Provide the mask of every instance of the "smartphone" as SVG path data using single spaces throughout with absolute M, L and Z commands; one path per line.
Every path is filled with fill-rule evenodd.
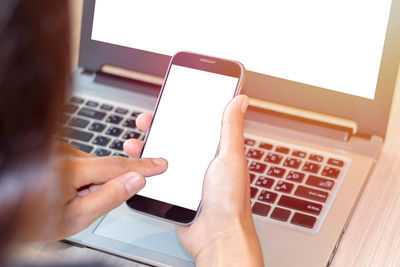
M 127 205 L 136 211 L 180 224 L 189 224 L 193 222 L 200 210 L 203 181 L 207 168 L 218 152 L 223 111 L 230 100 L 240 92 L 244 81 L 245 69 L 241 63 L 234 61 L 187 52 L 179 52 L 172 57 L 156 105 L 151 125 L 146 134 L 141 154 L 141 158 L 162 157 L 168 160 L 168 168 L 166 172 L 146 179 L 146 186 L 136 195 L 127 201 Z

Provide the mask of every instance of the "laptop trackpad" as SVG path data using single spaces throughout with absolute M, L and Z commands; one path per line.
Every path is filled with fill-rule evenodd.
M 175 226 L 171 223 L 166 222 L 133 212 L 129 208 L 125 203 L 119 207 L 108 213 L 97 227 L 93 234 L 98 235 L 122 242 L 127 244 L 136 246 L 174 257 L 193 262 L 194 260 L 186 250 L 181 245 L 176 235 Z

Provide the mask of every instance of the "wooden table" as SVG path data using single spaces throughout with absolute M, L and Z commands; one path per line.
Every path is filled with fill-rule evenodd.
M 398 82 L 393 102 L 387 137 L 380 157 L 359 202 L 332 264 L 333 267 L 354 266 L 400 266 L 400 136 L 400 85 Z M 115 266 L 143 266 L 137 263 L 85 248 L 79 248 L 59 242 L 31 245 L 19 251 L 18 258 L 34 263 L 49 262 L 55 263 L 68 262 L 74 262 L 78 263 L 96 261 Z M 73 31 L 74 63 L 76 67 L 80 27 L 81 0 L 72 0 L 73 14 L 72 19 Z

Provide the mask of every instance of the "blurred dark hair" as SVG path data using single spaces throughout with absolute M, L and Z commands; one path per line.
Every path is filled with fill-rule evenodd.
M 0 188 L 7 173 L 17 170 L 20 166 L 29 165 L 36 160 L 46 158 L 50 150 L 50 143 L 52 138 L 54 123 L 57 118 L 57 112 L 63 104 L 69 77 L 70 67 L 69 11 L 67 0 L 2 0 L 0 16 L 0 152 Z M 11 207 L 6 213 L 0 208 L 0 254 L 12 236 L 14 223 L 18 217 L 18 207 Z M 35 179 L 34 174 L 30 178 Z

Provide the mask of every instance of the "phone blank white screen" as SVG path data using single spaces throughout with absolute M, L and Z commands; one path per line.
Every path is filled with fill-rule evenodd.
M 162 157 L 168 160 L 168 168 L 165 173 L 147 178 L 146 186 L 140 191 L 139 195 L 176 205 L 196 211 L 201 199 L 203 179 L 209 164 L 215 156 L 218 146 L 223 112 L 226 106 L 233 96 L 239 79 L 232 77 L 175 65 L 172 66 L 167 80 L 143 151 L 142 158 L 153 157 Z

